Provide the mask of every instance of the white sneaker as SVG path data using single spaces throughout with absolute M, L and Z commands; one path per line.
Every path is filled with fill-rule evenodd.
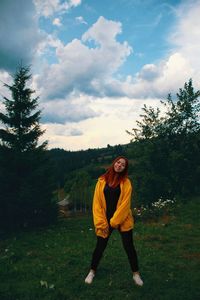
M 133 279 L 136 285 L 141 286 L 143 286 L 143 282 L 139 274 L 134 274 L 133 277 Z
M 85 283 L 90 284 L 91 284 L 95 275 L 94 271 L 91 270 L 88 274 L 86 278 L 85 279 Z

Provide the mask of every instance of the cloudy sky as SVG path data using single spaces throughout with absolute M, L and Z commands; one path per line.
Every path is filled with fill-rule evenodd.
M 195 88 L 200 88 L 200 0 L 66 0 L 0 0 L 0 94 L 4 96 L 7 92 L 1 82 L 12 83 L 11 75 L 22 60 L 25 65 L 31 65 L 32 79 L 31 85 L 36 91 L 39 97 L 39 104 L 42 111 L 41 123 L 46 132 L 42 138 L 49 141 L 49 148 L 62 148 L 68 150 L 75 150 L 102 147 L 112 145 L 129 143 L 130 137 L 125 131 L 132 129 L 139 118 L 143 105 L 159 106 L 160 100 L 164 100 L 169 92 L 176 92 L 192 77 Z M 1 100 L 0 108 L 4 109 Z

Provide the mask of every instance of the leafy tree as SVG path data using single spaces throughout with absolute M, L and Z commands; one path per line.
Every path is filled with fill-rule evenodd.
M 39 138 L 43 133 L 40 127 L 39 123 L 41 111 L 37 110 L 38 104 L 38 97 L 32 98 L 34 91 L 27 87 L 27 82 L 31 79 L 30 68 L 21 66 L 13 76 L 13 85 L 5 84 L 11 94 L 11 100 L 4 96 L 5 113 L 0 112 L 0 120 L 4 127 L 0 129 L 0 222 L 9 227 L 49 222 L 55 215 L 56 210 L 51 201 L 53 186 L 48 157 L 46 149 L 47 143 L 46 141 L 39 145 Z
M 184 84 L 184 89 L 179 89 L 179 93 L 176 94 L 177 98 L 176 100 L 173 100 L 171 94 L 168 95 L 167 102 L 162 102 L 167 109 L 166 115 L 166 119 L 164 123 L 164 129 L 165 129 L 164 133 L 170 135 L 170 136 L 174 134 L 177 135 L 185 135 L 196 132 L 200 130 L 199 116 L 200 108 L 200 104 L 199 100 L 200 92 L 199 90 L 195 92 L 192 84 L 192 80 L 190 78 L 189 82 Z
M 94 180 L 92 180 L 90 176 L 87 171 L 88 170 L 75 170 L 75 171 L 71 173 L 68 177 L 66 177 L 65 185 L 64 187 L 65 193 L 69 195 L 69 199 L 73 207 L 74 212 L 75 211 L 79 210 L 84 211 L 88 211 L 86 210 L 91 209 L 92 198 L 92 194 L 94 189 Z
M 95 184 L 99 176 L 103 174 L 105 171 L 105 169 L 92 163 L 92 164 L 87 165 L 80 169 L 72 171 L 72 172 L 66 174 L 65 179 L 65 181 L 64 190 L 67 195 L 69 195 L 69 199 L 74 211 L 79 210 L 86 211 L 91 209 Z
M 199 155 L 200 147 L 200 126 L 199 119 L 200 103 L 199 101 L 200 91 L 194 91 L 191 79 L 189 82 L 185 84 L 183 89 L 179 89 L 175 99 L 169 94 L 166 102 L 161 101 L 165 113 L 161 115 L 161 109 L 144 106 L 143 111 L 145 113 L 139 116 L 143 119 L 137 122 L 138 128 L 134 128 L 132 132 L 127 132 L 132 135 L 133 148 L 132 152 L 136 160 L 134 171 L 137 191 L 143 202 L 150 203 L 156 200 L 160 197 L 173 197 L 178 194 L 182 195 L 199 193 L 200 163 L 200 159 Z
M 159 137 L 170 137 L 180 135 L 186 135 L 190 133 L 199 132 L 200 128 L 199 118 L 200 106 L 199 98 L 200 94 L 199 90 L 195 92 L 192 83 L 191 78 L 188 83 L 185 84 L 183 89 L 179 89 L 179 93 L 176 94 L 176 99 L 173 99 L 171 94 L 169 94 L 166 101 L 161 101 L 164 107 L 165 115 L 161 116 L 161 110 L 158 108 L 148 107 L 146 105 L 141 109 L 145 112 L 139 116 L 143 119 L 135 122 L 137 123 L 137 128 L 132 128 L 133 132 L 128 131 L 126 132 L 132 136 L 132 141 L 137 141 Z
M 163 120 L 164 119 L 160 117 L 160 109 L 158 108 L 149 107 L 145 104 L 143 108 L 141 109 L 145 112 L 139 116 L 143 119 L 139 121 L 136 121 L 137 127 L 132 129 L 133 132 L 128 131 L 126 132 L 132 136 L 132 140 L 130 141 L 137 141 L 141 140 L 150 139 L 157 137 L 160 125 Z

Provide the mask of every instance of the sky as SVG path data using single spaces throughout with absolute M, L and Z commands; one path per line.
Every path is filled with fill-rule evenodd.
M 42 111 L 41 126 L 45 132 L 40 141 L 48 140 L 48 148 L 62 148 L 66 150 L 78 150 L 92 148 L 98 148 L 128 143 L 132 137 L 126 133 L 136 126 L 136 122 L 140 117 L 144 105 L 156 107 L 160 107 L 160 100 L 166 100 L 168 93 L 176 93 L 191 78 L 196 89 L 200 89 L 200 0 L 67 0 L 0 0 L 0 109 L 4 111 L 2 96 L 7 96 L 8 92 L 2 83 L 11 84 L 13 74 L 21 62 L 25 65 L 31 66 L 32 79 L 29 84 L 39 97 L 39 107 Z

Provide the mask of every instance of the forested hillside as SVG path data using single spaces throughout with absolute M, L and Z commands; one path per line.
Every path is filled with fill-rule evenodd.
M 63 187 L 65 182 L 65 177 L 71 172 L 81 168 L 86 167 L 91 164 L 93 165 L 100 166 L 111 162 L 114 157 L 121 155 L 127 155 L 127 150 L 131 145 L 119 145 L 111 146 L 109 145 L 105 148 L 101 148 L 84 150 L 76 151 L 67 151 L 63 149 L 58 148 L 49 150 L 49 155 L 53 163 L 55 178 L 58 187 Z

